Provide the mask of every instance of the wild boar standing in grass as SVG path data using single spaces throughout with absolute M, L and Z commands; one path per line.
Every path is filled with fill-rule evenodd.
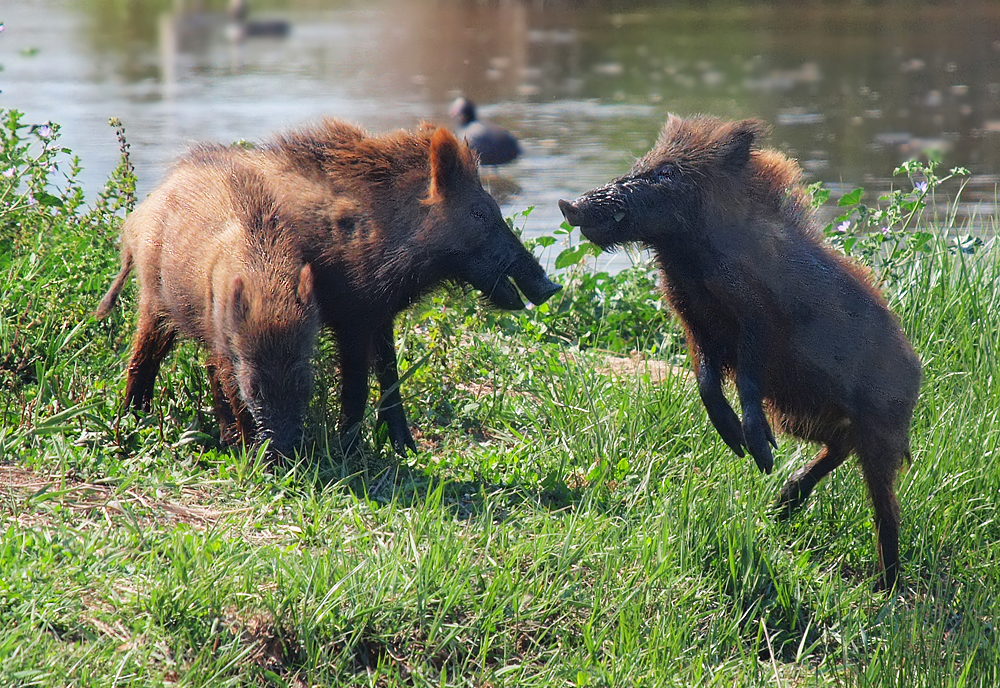
M 920 385 L 921 365 L 898 323 L 864 269 L 825 245 L 814 224 L 797 165 L 777 151 L 755 149 L 754 142 L 766 129 L 759 120 L 728 122 L 709 117 L 679 118 L 671 115 L 653 149 L 621 177 L 574 200 L 559 203 L 566 220 L 605 250 L 634 241 L 652 249 L 660 264 L 666 296 L 684 324 L 701 397 L 714 427 L 737 456 L 748 450 L 762 471 L 771 472 L 775 442 L 764 407 L 787 433 L 826 445 L 815 460 L 794 474 L 782 488 L 776 507 L 783 518 L 802 506 L 817 483 L 853 453 L 858 456 L 874 507 L 880 565 L 879 588 L 892 589 L 899 574 L 898 539 L 900 519 L 894 484 L 902 460 L 909 459 L 909 428 Z M 722 380 L 733 378 L 743 415 L 741 422 L 723 395 Z
M 127 377 L 125 405 L 149 411 L 157 370 L 179 334 L 204 344 L 210 352 L 207 364 L 215 409 L 223 441 L 262 442 L 269 439 L 270 457 L 289 456 L 300 438 L 313 380 L 311 358 L 320 323 L 312 268 L 304 262 L 273 197 L 257 171 L 211 149 L 196 149 L 183 159 L 156 190 L 127 217 L 122 234 L 122 268 L 95 314 L 99 319 L 108 315 L 133 268 L 137 272 L 139 315 Z
M 212 154 L 255 167 L 278 202 L 284 227 L 312 267 L 323 322 L 332 329 L 339 346 L 341 381 L 341 445 L 346 454 L 356 450 L 369 392 L 369 375 L 373 366 L 382 392 L 377 421 L 385 426 L 393 448 L 401 455 L 416 447 L 402 406 L 393 331 L 395 316 L 421 296 L 446 281 L 470 284 L 501 309 L 519 309 L 525 307 L 513 283 L 536 305 L 543 302 L 559 290 L 507 225 L 496 202 L 481 186 L 475 154 L 446 129 L 425 125 L 416 130 L 372 135 L 355 126 L 329 118 L 310 127 L 286 133 L 255 149 L 216 148 Z

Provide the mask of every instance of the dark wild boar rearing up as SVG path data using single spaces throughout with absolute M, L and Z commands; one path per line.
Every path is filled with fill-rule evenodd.
M 862 268 L 826 246 L 814 226 L 796 165 L 778 152 L 753 148 L 765 128 L 759 121 L 726 122 L 705 116 L 685 120 L 671 115 L 653 149 L 625 175 L 571 202 L 559 201 L 567 221 L 603 249 L 634 241 L 651 248 L 660 262 L 667 297 L 684 324 L 701 397 L 715 429 L 738 456 L 748 450 L 762 471 L 772 471 L 771 445 L 776 446 L 765 412 L 765 403 L 787 433 L 826 445 L 815 460 L 794 474 L 783 487 L 777 506 L 782 517 L 801 507 L 817 483 L 853 453 L 858 456 L 874 508 L 881 573 L 878 587 L 893 588 L 900 570 L 898 554 L 899 509 L 893 486 L 902 461 L 909 458 L 909 427 L 920 384 L 920 363 L 896 320 Z M 722 380 L 734 378 L 742 413 L 742 423 L 723 395 Z
M 501 309 L 519 309 L 525 307 L 511 279 L 533 303 L 540 304 L 559 290 L 506 224 L 494 199 L 481 187 L 474 153 L 445 129 L 424 126 L 417 130 L 374 135 L 337 120 L 326 120 L 311 127 L 282 135 L 254 150 L 225 149 L 225 153 L 257 168 L 277 199 L 286 224 L 312 268 L 324 323 L 334 330 L 341 359 L 341 444 L 346 453 L 356 448 L 369 392 L 369 374 L 373 364 L 382 394 L 378 415 L 396 452 L 416 448 L 401 403 L 393 327 L 395 316 L 426 292 L 448 280 L 470 284 Z
M 271 453 L 289 455 L 299 438 L 312 384 L 311 357 L 319 325 L 311 267 L 304 263 L 280 216 L 276 203 L 257 172 L 209 149 L 198 149 L 181 160 L 165 181 L 126 220 L 122 236 L 122 269 L 95 314 L 100 318 L 108 315 L 133 267 L 137 273 L 139 314 L 126 383 L 125 406 L 149 410 L 157 370 L 179 334 L 203 343 L 209 349 L 208 368 L 215 409 L 223 440 L 270 441 Z

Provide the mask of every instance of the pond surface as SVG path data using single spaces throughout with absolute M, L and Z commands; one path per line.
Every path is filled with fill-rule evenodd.
M 865 185 L 868 203 L 893 183 L 892 168 L 930 147 L 943 152 L 945 168 L 963 164 L 974 173 L 959 210 L 966 215 L 993 213 L 1000 170 L 1000 3 L 842 2 L 775 3 L 735 2 L 689 3 L 413 0 L 251 2 L 252 18 L 285 20 L 291 29 L 286 37 L 234 39 L 221 2 L 4 0 L 0 13 L 0 107 L 22 109 L 31 123 L 49 120 L 62 124 L 63 142 L 82 157 L 87 194 L 95 193 L 117 161 L 117 144 L 107 118 L 119 117 L 126 127 L 143 197 L 161 178 L 170 160 L 196 141 L 258 140 L 275 131 L 329 115 L 354 121 L 374 131 L 413 126 L 422 119 L 448 125 L 448 104 L 461 93 L 480 103 L 480 113 L 517 133 L 526 155 L 489 175 L 492 187 L 507 213 L 535 206 L 525 227 L 528 235 L 553 232 L 561 220 L 555 201 L 572 197 L 619 174 L 651 146 L 667 113 L 709 113 L 731 118 L 758 116 L 774 126 L 769 143 L 798 158 L 810 180 L 822 180 L 838 193 Z

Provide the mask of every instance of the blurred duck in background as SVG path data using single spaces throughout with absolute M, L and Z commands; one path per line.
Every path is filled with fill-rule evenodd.
M 259 20 L 253 20 L 249 18 L 249 9 L 247 0 L 230 0 L 228 7 L 228 14 L 230 22 L 227 33 L 232 40 L 238 41 L 246 38 L 259 37 L 284 38 L 290 33 L 290 25 L 287 21 L 275 19 Z
M 475 105 L 469 100 L 460 96 L 451 105 L 449 113 L 459 124 L 457 134 L 460 139 L 464 138 L 468 143 L 480 156 L 480 164 L 486 166 L 502 165 L 515 159 L 520 155 L 521 149 L 517 139 L 508 131 L 494 124 L 477 119 Z

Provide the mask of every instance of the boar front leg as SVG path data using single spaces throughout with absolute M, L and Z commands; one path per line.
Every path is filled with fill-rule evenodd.
M 240 440 L 247 446 L 251 444 L 256 434 L 256 428 L 253 418 L 240 396 L 231 362 L 225 355 L 212 355 L 206 364 L 209 377 L 215 415 L 220 425 L 220 440 L 226 446 Z
M 716 360 L 705 353 L 702 348 L 695 346 L 694 354 L 699 394 L 706 409 L 710 420 L 721 437 L 734 453 L 740 457 L 744 457 L 743 442 L 743 432 L 738 418 L 725 397 L 722 387 L 722 372 Z
M 415 453 L 417 449 L 408 425 L 399 389 L 400 384 L 399 380 L 392 322 L 376 332 L 374 354 L 376 375 L 380 386 L 381 396 L 378 411 L 378 426 L 385 424 L 390 442 L 398 455 L 406 457 L 408 448 Z
M 773 457 L 770 446 L 777 447 L 775 438 L 764 413 L 762 389 L 763 367 L 759 337 L 752 327 L 743 327 L 738 350 L 738 362 L 736 374 L 736 385 L 743 415 L 742 426 L 745 445 L 753 457 L 759 469 L 766 474 L 773 470 Z
M 341 410 L 339 422 L 340 428 L 340 444 L 344 456 L 355 454 L 360 450 L 360 433 L 369 391 L 368 385 L 370 364 L 371 337 L 369 332 L 362 333 L 356 332 L 349 333 L 341 332 L 338 337 L 341 363 Z

